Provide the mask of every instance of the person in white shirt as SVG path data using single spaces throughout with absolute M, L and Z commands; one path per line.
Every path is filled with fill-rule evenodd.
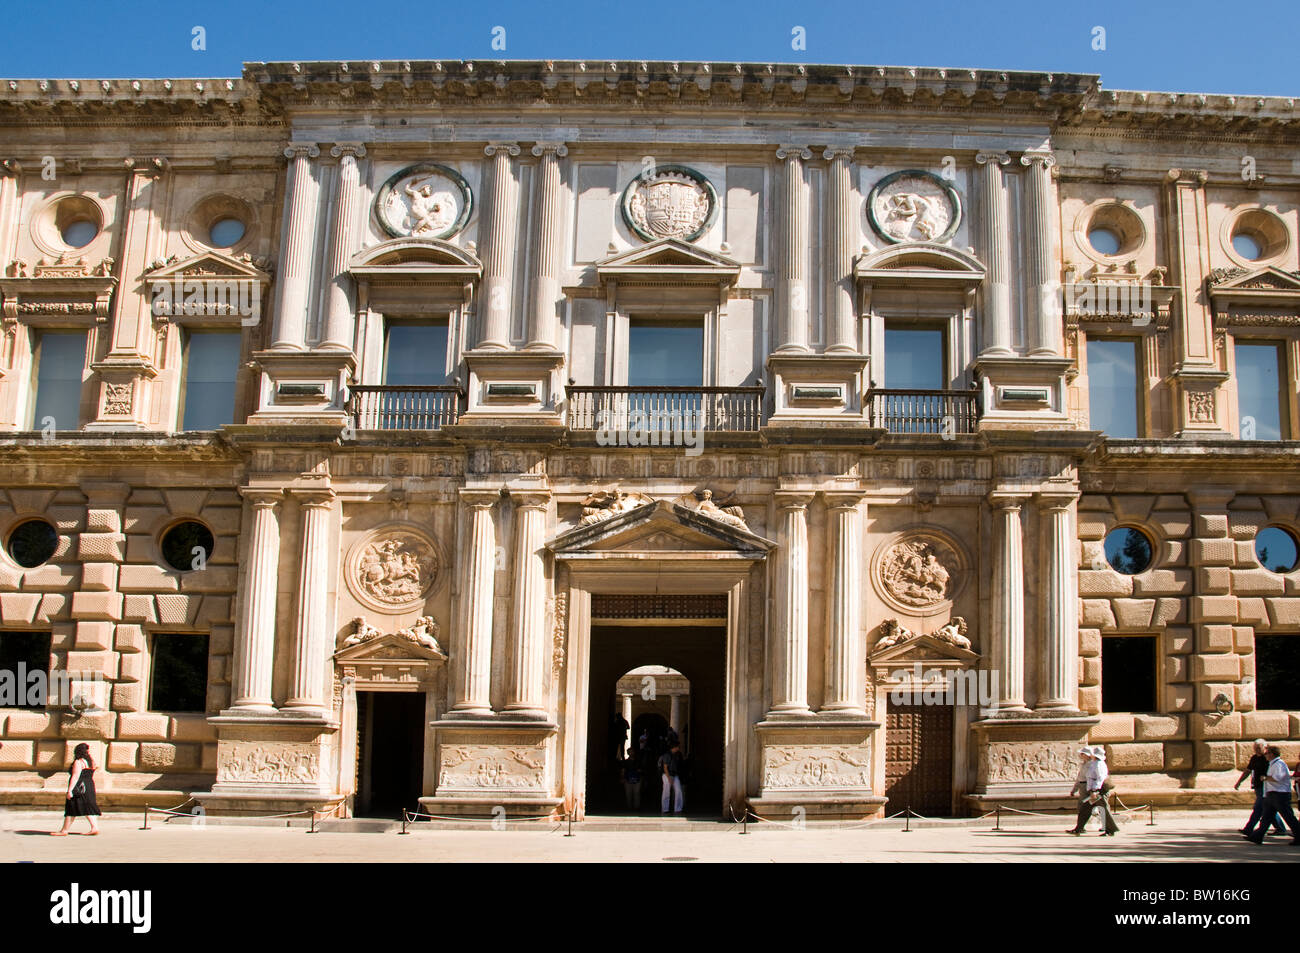
M 1087 781 L 1088 772 L 1092 762 L 1093 755 L 1091 747 L 1085 745 L 1079 749 L 1078 754 L 1080 760 L 1078 772 L 1073 786 L 1070 793 L 1078 798 L 1078 818 L 1075 826 L 1066 832 L 1077 835 L 1084 833 L 1084 827 L 1092 812 L 1092 805 L 1088 802 Z
M 1247 838 L 1256 844 L 1263 844 L 1264 832 L 1268 830 L 1275 817 L 1280 817 L 1290 830 L 1293 836 L 1290 846 L 1300 846 L 1300 824 L 1292 812 L 1290 803 L 1291 773 L 1286 764 L 1281 758 L 1279 748 L 1275 745 L 1269 745 L 1266 750 L 1266 755 L 1269 760 L 1268 770 L 1264 777 L 1263 789 L 1265 800 L 1264 812 L 1260 824 L 1255 833 Z
M 1092 746 L 1091 751 L 1092 757 L 1083 776 L 1086 789 L 1085 799 L 1081 802 L 1076 826 L 1070 833 L 1081 834 L 1094 809 L 1100 807 L 1104 824 L 1103 836 L 1113 836 L 1118 832 L 1119 828 L 1110 810 L 1108 801 L 1109 793 L 1108 777 L 1109 772 L 1105 759 L 1105 749 L 1101 746 Z

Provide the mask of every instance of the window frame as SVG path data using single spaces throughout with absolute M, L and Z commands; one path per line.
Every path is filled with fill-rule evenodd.
M 165 628 L 151 629 L 147 634 L 148 659 L 147 674 L 144 686 L 143 711 L 151 714 L 182 715 L 210 714 L 212 664 L 213 658 L 211 631 L 204 629 Z M 159 658 L 157 647 L 159 637 L 166 639 L 174 637 L 185 638 L 206 638 L 207 648 L 204 663 L 204 683 L 202 705 L 197 709 L 167 709 L 154 707 L 154 692 L 157 684 L 156 669 Z
M 47 335 L 61 335 L 71 337 L 80 334 L 83 342 L 83 358 L 77 397 L 76 427 L 72 428 L 55 428 L 66 430 L 80 430 L 83 425 L 83 413 L 89 376 L 88 372 L 93 350 L 92 334 L 88 329 L 71 326 L 31 326 L 30 330 L 31 340 L 30 406 L 26 411 L 28 431 L 41 430 L 37 416 L 40 394 L 40 375 L 44 354 L 44 343 Z
M 401 326 L 414 326 L 443 327 L 446 332 L 446 343 L 444 354 L 443 379 L 439 381 L 429 381 L 425 383 L 430 386 L 453 385 L 457 363 L 453 338 L 454 326 L 450 316 L 438 312 L 427 314 L 397 314 L 383 313 L 381 317 L 379 367 L 379 385 L 384 386 L 401 387 L 426 385 L 402 384 L 392 384 L 389 380 L 389 338 L 391 329 Z
M 1165 712 L 1166 679 L 1163 662 L 1164 649 L 1160 632 L 1148 631 L 1121 631 L 1101 633 L 1102 644 L 1098 656 L 1099 675 L 1098 686 L 1098 706 L 1100 714 L 1158 715 Z M 1144 638 L 1151 640 L 1152 647 L 1152 706 L 1150 710 L 1140 711 L 1128 709 L 1120 710 L 1111 710 L 1106 707 L 1105 700 L 1106 671 L 1105 656 L 1106 640 Z
M 231 334 L 238 338 L 239 347 L 231 381 L 232 399 L 230 411 L 231 424 L 240 423 L 239 405 L 240 401 L 240 370 L 244 355 L 245 341 L 242 329 L 225 327 L 201 328 L 181 325 L 181 364 L 177 408 L 177 432 L 201 433 L 205 431 L 192 431 L 184 429 L 188 397 L 191 348 L 193 337 L 199 335 Z
M 1293 365 L 1292 353 L 1296 345 L 1294 337 L 1279 336 L 1276 329 L 1261 329 L 1254 333 L 1243 333 L 1243 329 L 1234 328 L 1231 333 L 1231 372 L 1235 413 L 1231 425 L 1232 433 L 1241 440 L 1241 422 L 1244 417 L 1239 383 L 1237 349 L 1240 344 L 1250 347 L 1269 346 L 1274 348 L 1278 358 L 1278 388 L 1279 442 L 1296 439 L 1297 432 L 1296 409 L 1297 400 L 1296 387 L 1296 369 Z
M 1148 356 L 1146 352 L 1147 337 L 1143 335 L 1104 333 L 1086 333 L 1081 347 L 1088 385 L 1084 392 L 1087 399 L 1088 413 L 1088 429 L 1096 430 L 1093 419 L 1093 401 L 1092 397 L 1093 379 L 1091 362 L 1088 356 L 1089 345 L 1094 342 L 1104 343 L 1115 342 L 1131 343 L 1134 347 L 1134 389 L 1136 434 L 1132 437 L 1115 436 L 1101 431 L 1109 439 L 1147 439 L 1151 434 L 1149 388 L 1146 383 L 1149 377 L 1147 365 Z

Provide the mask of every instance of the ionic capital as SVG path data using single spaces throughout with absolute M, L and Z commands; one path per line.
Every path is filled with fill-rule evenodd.
M 484 149 L 485 156 L 492 157 L 498 153 L 502 153 L 508 156 L 513 157 L 520 155 L 521 149 L 517 143 L 509 142 L 489 142 Z
M 360 142 L 340 142 L 334 144 L 330 150 L 330 155 L 335 158 L 347 157 L 354 159 L 363 158 L 367 153 L 365 145 Z
M 844 145 L 833 145 L 826 148 L 822 153 L 822 159 L 833 162 L 839 160 L 843 160 L 850 163 L 853 159 L 855 154 L 855 147 Z
M 541 491 L 533 489 L 510 489 L 509 494 L 512 504 L 521 509 L 544 510 L 550 502 L 551 494 L 547 491 Z
M 981 166 L 991 162 L 996 163 L 997 166 L 1005 166 L 1011 163 L 1011 156 L 1005 152 L 978 152 L 975 157 L 975 163 Z
M 1057 165 L 1057 160 L 1051 152 L 1043 150 L 1025 151 L 1020 158 L 1021 165 L 1032 168 L 1036 165 L 1043 170 L 1048 170 Z
M 551 156 L 558 159 L 568 155 L 567 145 L 562 142 L 536 142 L 531 149 L 531 154 L 537 157 Z
M 810 149 L 805 146 L 788 144 L 783 144 L 778 146 L 775 154 L 777 159 L 793 163 L 799 160 L 806 161 L 812 159 L 812 153 Z
M 286 159 L 295 159 L 300 157 L 311 158 L 315 158 L 320 155 L 320 151 L 316 143 L 299 142 L 297 143 L 290 143 L 284 148 L 283 153 Z

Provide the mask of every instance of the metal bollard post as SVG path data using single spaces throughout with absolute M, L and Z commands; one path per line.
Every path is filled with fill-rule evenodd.
M 146 805 L 144 809 L 144 814 L 142 830 L 149 830 L 149 807 Z
M 400 834 L 403 835 L 408 835 L 407 827 L 408 817 L 406 809 L 402 808 L 402 828 Z
M 1154 815 L 1154 803 L 1148 805 L 1149 815 L 1149 821 L 1147 826 L 1155 826 Z
M 905 810 L 905 827 L 904 832 L 910 832 L 910 818 L 912 813 L 909 805 Z
M 308 833 L 314 834 L 316 831 L 316 810 L 312 808 L 310 816 L 310 828 Z
M 747 822 L 750 811 L 746 804 L 742 814 L 742 828 L 741 835 L 747 835 Z
M 567 830 L 565 836 L 568 837 L 573 837 L 572 828 L 572 823 L 573 819 L 571 811 L 566 811 Z
M 995 823 L 994 831 L 1000 831 L 1001 804 L 996 806 Z

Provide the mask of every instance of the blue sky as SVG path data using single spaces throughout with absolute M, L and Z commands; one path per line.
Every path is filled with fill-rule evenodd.
M 7 78 L 122 78 L 234 76 L 244 61 L 307 59 L 645 59 L 835 63 L 999 68 L 1099 73 L 1108 88 L 1299 96 L 1300 0 L 1178 0 L 1076 0 L 1042 3 L 1029 0 L 861 0 L 650 3 L 645 0 L 565 0 L 438 2 L 375 0 L 230 0 L 201 3 L 12 0 L 6 7 L 0 42 L 0 76 Z M 191 50 L 192 27 L 206 28 L 206 51 Z M 790 47 L 795 25 L 806 28 L 807 50 Z M 506 51 L 492 50 L 492 30 L 504 26 Z M 1093 50 L 1094 27 L 1105 28 L 1105 50 Z

